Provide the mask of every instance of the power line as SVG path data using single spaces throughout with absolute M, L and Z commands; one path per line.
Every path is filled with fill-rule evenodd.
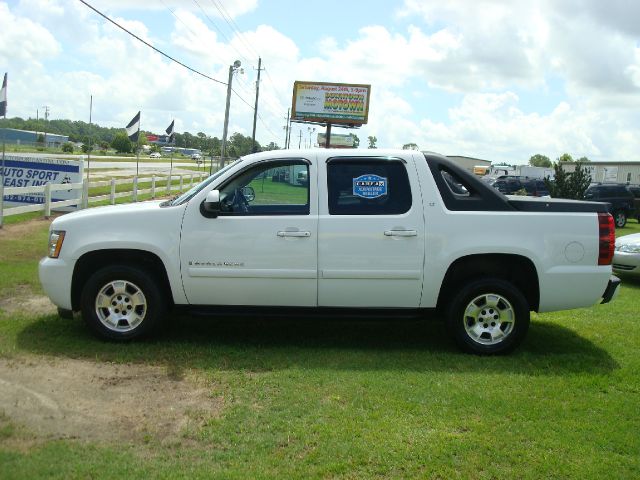
M 197 37 L 197 36 L 193 30 L 191 30 L 187 23 L 183 21 L 180 17 L 178 17 L 175 13 L 164 1 L 165 0 L 161 0 L 163 4 L 178 21 L 183 24 L 188 31 L 195 37 Z
M 213 27 L 218 31 L 224 40 L 228 43 L 231 48 L 235 50 L 238 55 L 241 59 L 245 61 L 245 63 L 249 63 L 246 57 L 242 55 L 242 53 L 233 46 L 231 41 L 225 34 L 211 18 L 197 0 L 193 0 L 202 13 Z
M 159 53 L 170 60 L 195 73 L 203 77 L 215 82 L 223 85 L 227 85 L 227 83 L 213 78 L 185 64 L 174 58 L 150 44 L 130 31 L 107 16 L 89 4 L 84 0 L 78 0 L 82 3 L 91 9 L 99 15 L 105 19 L 141 42 L 155 51 Z
M 243 44 L 247 47 L 247 50 L 250 54 L 252 50 L 255 55 L 260 56 L 258 52 L 250 45 L 244 40 L 243 35 L 239 28 L 235 23 L 222 4 L 221 4 L 215 0 L 211 0 L 211 2 L 215 7 L 221 15 L 224 21 L 228 24 L 232 31 L 235 31 L 238 35 L 238 37 Z

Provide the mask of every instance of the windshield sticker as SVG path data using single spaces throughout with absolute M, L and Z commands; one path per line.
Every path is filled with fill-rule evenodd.
M 356 196 L 368 199 L 374 199 L 387 195 L 388 185 L 387 178 L 372 174 L 365 174 L 353 179 L 353 194 Z

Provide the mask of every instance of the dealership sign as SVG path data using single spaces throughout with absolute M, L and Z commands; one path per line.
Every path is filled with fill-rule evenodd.
M 359 125 L 366 124 L 368 120 L 369 101 L 371 85 L 364 85 L 296 81 L 294 85 L 292 107 L 292 120 L 335 124 L 339 123 Z
M 78 161 L 62 159 L 27 157 L 22 157 L 6 155 L 3 168 L 0 164 L 0 177 L 5 188 L 18 187 L 42 186 L 48 183 L 54 184 L 81 183 L 83 178 L 83 161 Z M 16 194 L 4 195 L 5 207 L 44 203 L 44 193 L 27 192 L 23 194 Z M 78 198 L 79 190 L 64 190 L 54 192 L 55 197 L 51 198 L 52 202 L 68 200 Z

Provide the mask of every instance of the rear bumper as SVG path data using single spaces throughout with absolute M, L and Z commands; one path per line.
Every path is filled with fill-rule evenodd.
M 621 280 L 617 277 L 612 275 L 609 280 L 607 287 L 604 292 L 602 298 L 601 305 L 609 302 L 617 296 L 621 282 Z

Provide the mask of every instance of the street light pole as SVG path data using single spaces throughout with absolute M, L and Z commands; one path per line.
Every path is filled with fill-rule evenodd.
M 227 92 L 225 114 L 223 133 L 222 143 L 221 148 L 221 167 L 225 167 L 224 166 L 226 159 L 226 148 L 229 118 L 230 98 L 232 90 L 232 85 L 233 73 L 240 68 L 241 64 L 240 60 L 236 60 L 233 64 L 229 66 L 229 70 L 227 88 Z

